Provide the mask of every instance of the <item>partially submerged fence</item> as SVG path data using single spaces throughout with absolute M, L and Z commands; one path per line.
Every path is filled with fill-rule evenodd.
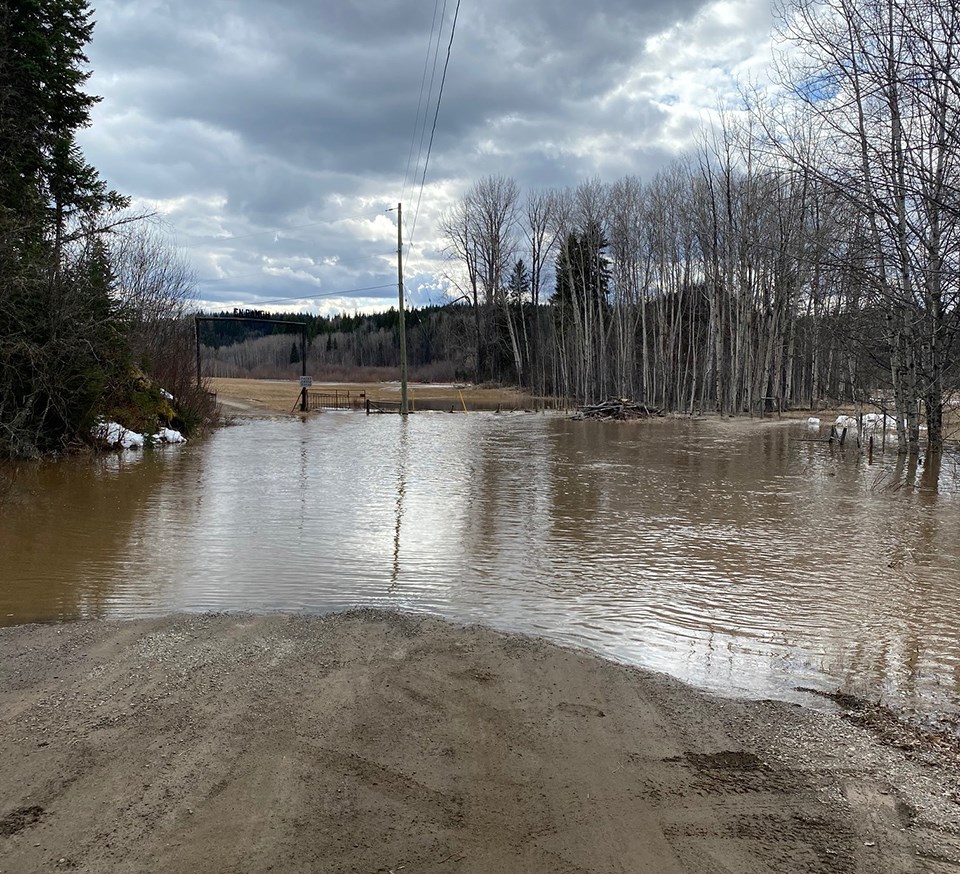
M 364 409 L 367 394 L 363 391 L 311 391 L 307 392 L 307 409 L 313 411 L 326 409 L 331 410 L 355 410 Z
M 372 413 L 400 413 L 400 401 L 375 400 L 368 398 L 365 391 L 360 392 L 347 390 L 319 391 L 308 390 L 307 395 L 307 407 L 308 411 L 329 410 L 365 410 L 368 415 Z
M 395 413 L 399 414 L 401 410 L 401 401 L 396 401 L 374 400 L 368 398 L 365 405 L 367 415 L 374 413 Z

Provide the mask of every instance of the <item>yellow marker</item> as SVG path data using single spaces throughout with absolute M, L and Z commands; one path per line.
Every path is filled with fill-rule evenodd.
M 464 412 L 466 413 L 468 412 L 465 403 L 461 390 L 457 390 L 460 397 Z

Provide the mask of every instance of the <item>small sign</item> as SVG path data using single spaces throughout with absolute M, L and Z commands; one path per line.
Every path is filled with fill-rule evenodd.
M 310 388 L 313 383 L 312 376 L 300 376 L 300 388 Z

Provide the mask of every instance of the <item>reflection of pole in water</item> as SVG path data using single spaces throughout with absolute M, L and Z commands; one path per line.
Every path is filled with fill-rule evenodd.
M 399 438 L 398 457 L 397 496 L 395 507 L 395 523 L 393 561 L 390 589 L 394 589 L 398 583 L 400 568 L 400 551 L 401 525 L 403 514 L 403 505 L 405 494 L 407 455 L 408 451 L 408 421 L 406 417 L 401 417 Z
M 308 468 L 308 455 L 306 425 L 307 421 L 306 417 L 302 417 L 301 421 L 304 427 L 301 432 L 300 449 L 300 462 L 299 479 L 300 501 L 300 511 L 299 530 L 302 536 L 304 530 L 306 509 Z

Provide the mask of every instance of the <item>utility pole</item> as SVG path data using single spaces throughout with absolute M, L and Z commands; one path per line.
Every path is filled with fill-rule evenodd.
M 308 408 L 308 394 L 306 357 L 307 353 L 306 338 L 306 326 L 305 322 L 302 326 L 300 334 L 300 355 L 302 367 L 300 408 L 301 412 L 307 412 Z
M 199 314 L 195 314 L 194 323 L 196 350 L 196 382 L 198 389 L 201 385 L 201 359 L 200 336 L 200 319 Z
M 405 417 L 408 413 L 407 361 L 405 326 L 405 309 L 402 258 L 402 216 L 401 205 L 399 202 L 397 207 L 398 223 L 398 274 L 400 357 L 401 399 L 400 414 Z

